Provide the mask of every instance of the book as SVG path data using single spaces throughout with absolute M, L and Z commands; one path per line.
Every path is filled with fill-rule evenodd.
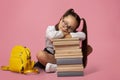
M 58 65 L 57 68 L 57 72 L 72 71 L 83 71 L 83 69 L 84 69 L 82 64 L 70 64 L 68 65 Z
M 79 49 L 80 47 L 80 42 L 79 38 L 66 38 L 62 39 L 53 39 L 53 46 L 55 50 L 58 50 L 65 49 L 63 50 L 68 49 Z
M 77 45 L 71 45 L 67 46 L 69 45 L 56 46 L 54 44 L 54 50 L 62 50 L 71 49 L 69 50 L 74 49 L 79 49 L 80 48 L 79 44 Z
M 62 53 L 66 54 L 64 53 L 70 54 L 72 54 L 75 53 L 73 54 L 77 53 L 81 53 L 83 51 L 79 48 L 73 49 L 68 49 L 70 48 L 66 49 L 60 50 L 55 50 L 55 53 L 58 54 L 64 54 Z
M 67 49 L 66 50 L 64 49 L 62 50 L 55 50 L 55 58 L 81 58 L 83 56 L 82 53 L 81 49 L 69 49 L 71 50 Z
M 56 61 L 57 65 L 66 64 L 83 64 L 82 58 L 57 58 Z
M 83 71 L 84 69 L 82 64 L 71 64 L 69 65 L 58 65 L 57 70 L 57 75 L 60 76 L 83 76 Z
M 74 41 L 70 40 L 67 41 L 67 40 L 63 41 L 57 41 L 53 42 L 53 45 L 56 46 L 60 46 L 63 45 L 61 46 L 68 45 L 78 45 L 80 43 L 79 40 Z
M 64 41 L 78 41 L 80 39 L 78 38 L 62 38 L 60 39 L 53 39 L 53 42 Z
M 66 72 L 57 72 L 57 76 L 60 77 L 73 76 L 83 76 L 84 74 L 84 72 L 82 71 L 71 71 L 73 72 L 69 71 L 64 71 Z
M 57 54 L 56 53 L 55 58 L 81 58 L 84 57 L 80 54 L 76 54 L 70 55 L 69 54 L 67 55 L 59 55 Z

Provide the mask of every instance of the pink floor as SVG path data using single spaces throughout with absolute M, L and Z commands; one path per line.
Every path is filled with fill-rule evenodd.
M 31 50 L 32 60 L 37 61 L 36 57 L 35 56 L 36 54 L 39 50 L 44 48 L 45 44 L 45 31 L 47 26 L 50 25 L 57 23 L 62 14 L 69 8 L 73 8 L 83 17 L 87 20 L 88 30 L 89 44 L 93 47 L 93 51 L 88 57 L 88 64 L 84 71 L 85 75 L 84 76 L 70 77 L 57 77 L 56 73 L 45 73 L 42 69 L 40 73 L 41 74 L 33 75 L 26 75 L 15 73 L 8 71 L 4 71 L 0 70 L 0 80 L 120 80 L 120 49 L 120 30 L 120 0 L 75 0 L 77 1 L 72 0 L 68 1 L 69 0 L 58 0 L 60 1 L 52 0 L 4 0 L 0 0 L 0 51 L 0 66 L 4 65 L 8 65 L 9 61 L 10 52 L 13 46 L 20 44 L 20 45 L 24 45 L 30 48 Z

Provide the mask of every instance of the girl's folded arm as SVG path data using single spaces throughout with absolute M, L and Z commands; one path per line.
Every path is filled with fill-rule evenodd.
M 70 34 L 72 38 L 79 38 L 81 40 L 85 40 L 86 36 L 87 35 L 83 32 L 71 32 Z

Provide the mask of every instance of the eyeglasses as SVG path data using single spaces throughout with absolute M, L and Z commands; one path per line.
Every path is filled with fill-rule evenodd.
M 70 32 L 73 32 L 75 30 L 70 26 L 69 26 L 67 22 L 63 19 L 62 18 L 62 23 L 63 27 L 67 29 L 69 33 Z

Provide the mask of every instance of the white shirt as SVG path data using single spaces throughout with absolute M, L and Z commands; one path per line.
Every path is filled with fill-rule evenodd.
M 54 54 L 53 45 L 51 41 L 52 39 L 56 39 L 61 38 L 64 36 L 62 32 L 63 31 L 57 31 L 55 28 L 55 26 L 48 26 L 46 30 L 46 46 L 47 50 L 48 50 L 52 53 Z M 72 32 L 69 34 L 73 37 L 71 38 L 79 38 L 80 40 L 84 40 L 86 36 L 84 32 Z

